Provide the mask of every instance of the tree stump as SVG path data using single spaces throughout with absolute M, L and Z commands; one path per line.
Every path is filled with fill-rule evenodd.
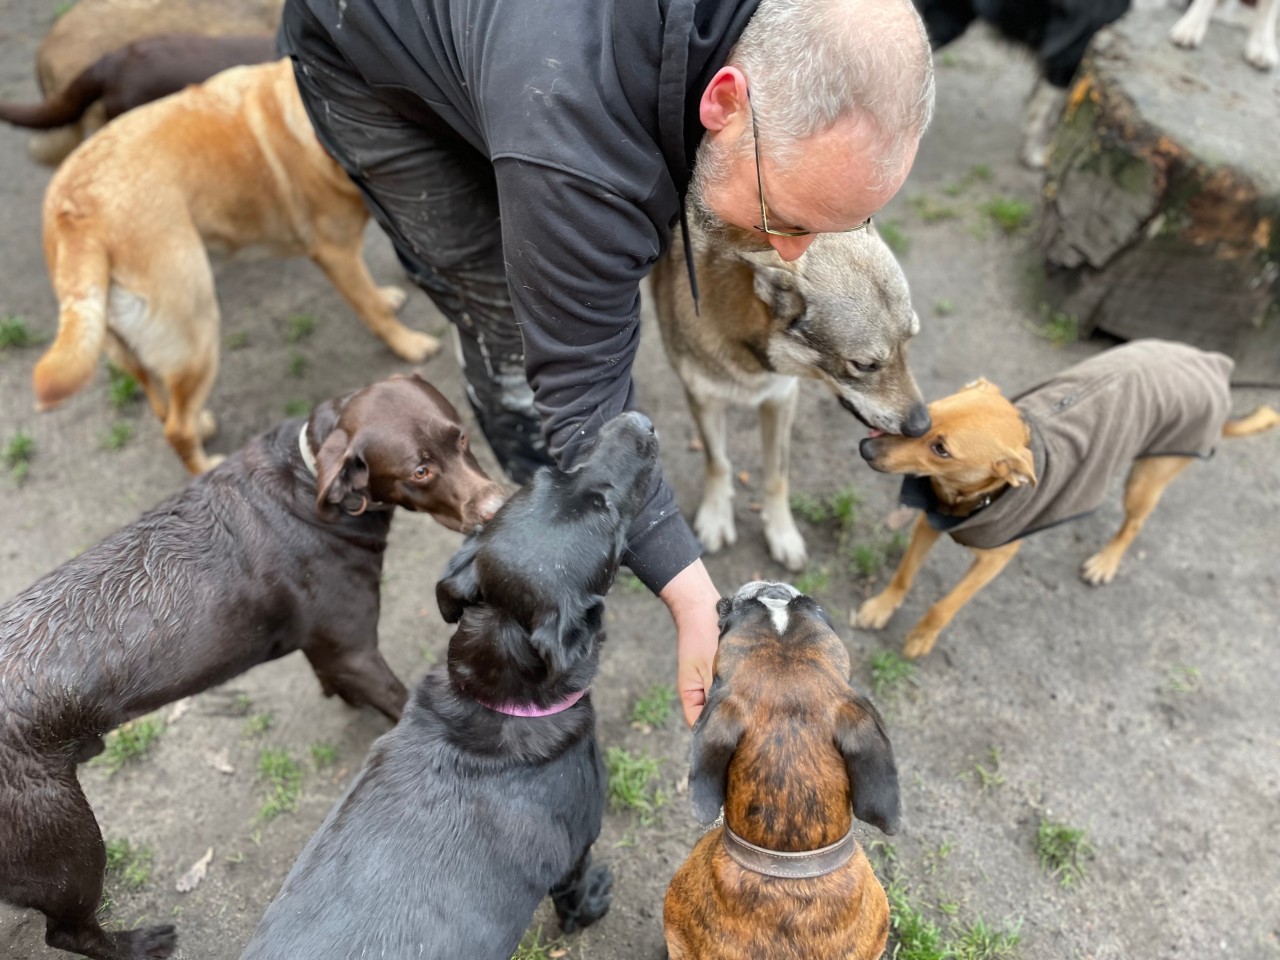
M 1177 15 L 1169 10 L 1132 13 L 1095 37 L 1077 78 L 1053 144 L 1045 190 L 1044 247 L 1048 296 L 1055 309 L 1077 317 L 1082 334 L 1099 329 L 1125 339 L 1158 336 L 1225 352 L 1237 361 L 1235 381 L 1280 385 L 1280 73 L 1263 74 L 1243 62 L 1244 30 L 1214 22 L 1201 48 L 1189 52 L 1172 46 L 1166 36 Z

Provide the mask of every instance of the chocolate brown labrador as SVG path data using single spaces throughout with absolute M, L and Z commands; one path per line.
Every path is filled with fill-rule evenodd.
M 252 440 L 220 465 L 106 540 L 59 567 L 0 608 L 0 899 L 45 913 L 47 944 L 99 960 L 170 957 L 176 944 L 172 925 L 105 932 L 95 917 L 102 891 L 106 852 L 97 822 L 77 780 L 76 765 L 103 751 L 103 734 L 132 718 L 230 679 L 251 667 L 302 649 L 326 693 L 399 719 L 407 693 L 377 649 L 380 573 L 394 506 L 429 514 L 452 530 L 467 531 L 490 517 L 503 502 L 502 490 L 477 464 L 455 409 L 435 388 L 420 378 L 402 375 L 321 404 L 308 419 L 291 419 Z

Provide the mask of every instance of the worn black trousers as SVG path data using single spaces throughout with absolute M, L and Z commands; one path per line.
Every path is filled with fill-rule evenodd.
M 496 184 L 490 160 L 441 124 L 432 126 L 408 119 L 378 99 L 355 72 L 346 73 L 327 50 L 310 57 L 308 48 L 320 41 L 286 16 L 281 32 L 297 31 L 288 38 L 301 97 L 321 143 L 360 188 L 371 213 L 388 235 L 405 270 L 454 325 L 469 402 L 498 461 L 513 481 L 524 484 L 538 467 L 551 463 L 525 371 L 521 336 L 512 306 L 504 268 Z

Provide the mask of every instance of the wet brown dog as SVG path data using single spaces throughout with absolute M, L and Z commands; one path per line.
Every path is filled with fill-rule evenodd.
M 987 380 L 975 381 L 960 392 L 930 405 L 933 428 L 921 438 L 883 436 L 862 440 L 861 454 L 876 471 L 907 474 L 902 503 L 923 509 L 899 567 L 887 588 L 862 604 L 851 620 L 854 625 L 873 630 L 882 628 L 900 606 L 928 552 L 943 532 L 970 548 L 975 558 L 969 571 L 946 597 L 934 604 L 906 638 L 903 653 L 908 658 L 924 657 L 959 610 L 1009 563 L 1027 535 L 1086 514 L 1101 505 L 1112 479 L 1129 468 L 1124 497 L 1125 520 L 1120 530 L 1104 548 L 1084 562 L 1081 575 L 1091 585 L 1110 583 L 1123 557 L 1171 481 L 1197 458 L 1210 455 L 1217 438 L 1247 436 L 1280 424 L 1280 415 L 1265 406 L 1242 420 L 1228 420 L 1231 358 L 1166 341 L 1140 340 L 1106 351 L 1009 401 Z
M 787 584 L 756 581 L 743 586 L 732 599 L 719 601 L 721 635 L 712 688 L 694 731 L 690 785 L 695 813 L 704 824 L 713 821 L 723 806 L 723 824 L 705 834 L 670 882 L 664 905 L 665 933 L 670 960 L 877 960 L 885 949 L 889 926 L 888 900 L 852 830 L 853 816 L 892 834 L 898 826 L 900 804 L 896 764 L 881 718 L 872 704 L 849 687 L 849 654 L 822 608 Z
M 102 890 L 105 851 L 99 827 L 77 780 L 75 767 L 103 750 L 103 734 L 130 719 L 218 684 L 256 665 L 302 649 L 326 693 L 399 719 L 407 693 L 377 650 L 380 573 L 394 506 L 428 513 L 453 530 L 467 530 L 494 514 L 503 494 L 476 463 L 455 410 L 432 386 L 417 377 L 397 377 L 320 405 L 308 420 L 291 419 L 251 441 L 221 465 L 114 535 L 59 567 L 0 608 L 0 899 L 45 913 L 47 944 L 100 960 L 170 957 L 176 940 L 171 926 L 104 933 L 95 916 Z
M 0 120 L 22 127 L 47 130 L 78 122 L 93 105 L 99 104 L 106 121 L 136 107 L 184 89 L 188 85 L 203 82 L 222 70 L 240 65 L 260 63 L 278 59 L 273 35 L 212 37 L 201 34 L 182 33 L 149 37 L 130 43 L 99 58 L 60 91 L 35 104 L 0 101 Z
M 93 377 L 103 348 L 142 384 L 154 415 L 164 423 L 165 437 L 193 474 L 218 462 L 205 454 L 203 443 L 217 428 L 205 405 L 218 371 L 220 315 L 207 248 L 230 252 L 251 246 L 282 256 L 306 255 L 322 269 L 366 326 L 402 359 L 417 364 L 439 351 L 437 339 L 403 325 L 394 314 L 407 295 L 400 287 L 376 287 L 363 258 L 364 231 L 370 217 L 356 186 L 319 143 L 300 99 L 288 59 L 274 63 L 232 68 L 208 81 L 119 117 L 70 156 L 50 181 L 44 204 L 44 247 L 52 283 L 59 302 L 59 337 L 35 368 L 33 379 L 38 408 L 48 409 L 79 390 Z

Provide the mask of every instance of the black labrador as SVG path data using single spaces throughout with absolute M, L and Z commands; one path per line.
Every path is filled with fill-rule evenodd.
M 176 942 L 172 925 L 106 933 L 95 918 L 102 890 L 106 854 L 97 822 L 76 778 L 76 765 L 103 751 L 102 735 L 127 720 L 230 679 L 258 664 L 302 649 L 326 693 L 399 719 L 408 692 L 378 653 L 379 577 L 394 505 L 428 513 L 452 530 L 468 530 L 490 517 L 502 502 L 502 489 L 484 473 L 471 453 L 456 411 L 434 387 L 417 377 L 397 377 L 320 405 L 307 420 L 293 419 L 258 437 L 135 522 L 53 571 L 0 608 L 0 899 L 45 913 L 47 944 L 100 960 L 170 957 Z
M 354 957 L 412 958 L 416 960 L 509 960 L 541 899 L 550 892 L 564 932 L 587 926 L 605 914 L 611 901 L 609 868 L 590 865 L 590 849 L 600 829 L 607 786 L 588 687 L 594 675 L 604 634 L 604 600 L 617 572 L 627 531 L 656 477 L 657 440 L 648 418 L 631 412 L 607 422 L 594 449 L 571 473 L 544 468 L 459 549 L 436 588 L 444 619 L 460 623 L 449 644 L 447 668 L 434 669 L 417 685 L 399 725 L 375 743 L 362 771 L 299 856 L 241 960 L 347 960 Z

